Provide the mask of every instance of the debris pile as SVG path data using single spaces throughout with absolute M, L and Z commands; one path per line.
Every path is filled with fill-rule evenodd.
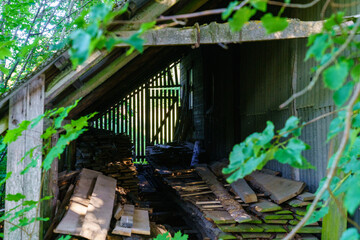
M 81 171 L 75 186 L 71 184 L 65 195 L 49 230 L 44 239 L 52 239 L 54 233 L 64 235 L 78 236 L 87 239 L 96 239 L 103 240 L 111 238 L 116 239 L 116 235 L 129 236 L 133 234 L 138 234 L 143 235 L 145 239 L 156 236 L 157 232 L 157 227 L 155 223 L 150 224 L 149 215 L 149 210 L 137 208 L 135 206 L 128 203 L 121 197 L 117 191 L 117 179 L 104 175 L 100 172 L 84 168 Z M 156 231 L 152 234 L 151 231 L 151 224 Z
M 246 177 L 231 184 L 227 184 L 215 165 L 209 168 L 205 165 L 199 165 L 194 169 L 170 170 L 164 167 L 161 169 L 155 168 L 154 172 L 163 182 L 173 194 L 173 199 L 189 217 L 189 221 L 193 223 L 203 236 L 212 239 L 282 239 L 301 220 L 306 213 L 306 208 L 314 198 L 313 194 L 305 191 L 305 183 L 291 180 L 280 177 L 278 172 L 267 170 L 254 172 Z M 296 236 L 296 239 L 320 239 L 321 229 L 321 221 L 302 227 Z
M 84 133 L 76 142 L 76 169 L 87 168 L 92 169 L 100 172 L 117 180 L 117 185 L 128 191 L 134 192 L 138 192 L 138 185 L 139 181 L 137 177 L 137 171 L 132 161 L 132 144 L 129 136 L 122 134 L 115 134 L 109 131 L 95 129 L 91 129 Z

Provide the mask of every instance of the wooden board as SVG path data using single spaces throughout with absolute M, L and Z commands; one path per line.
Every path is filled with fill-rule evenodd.
M 280 204 L 296 196 L 302 192 L 305 187 L 305 183 L 279 177 L 258 172 L 254 172 L 244 178 L 249 182 L 255 187 L 260 189 L 265 192 L 270 194 L 271 199 L 273 199 L 276 203 Z
M 206 218 L 211 219 L 214 223 L 219 224 L 227 224 L 236 223 L 236 222 L 227 211 L 205 211 L 203 212 Z
M 114 205 L 116 185 L 117 183 L 116 179 L 103 175 L 99 175 L 97 178 L 93 193 L 92 193 L 89 205 L 86 214 L 80 235 L 81 236 L 88 239 L 101 240 L 105 240 L 109 229 Z
M 133 226 L 131 230 L 132 233 L 137 234 L 146 235 L 150 235 L 150 228 L 149 215 L 148 211 L 135 209 L 133 219 Z
M 88 206 L 88 205 L 90 201 L 90 196 L 92 192 L 95 185 L 96 179 L 99 175 L 103 174 L 100 172 L 84 168 L 83 168 L 80 174 L 80 178 L 76 185 L 73 195 L 71 198 L 71 201 L 77 202 L 82 204 L 86 206 Z
M 254 208 L 255 211 L 260 212 L 272 212 L 282 210 L 282 209 L 283 208 L 276 204 L 266 200 L 259 200 L 259 202 L 252 204 L 251 207 Z
M 118 204 L 117 208 L 115 212 L 114 217 L 116 220 L 119 220 L 121 217 L 123 213 L 123 206 L 122 204 Z
M 43 121 L 40 121 L 35 127 L 30 130 L 24 131 L 22 135 L 14 142 L 8 146 L 8 152 L 7 171 L 12 173 L 12 177 L 6 182 L 6 194 L 15 194 L 19 193 L 25 195 L 27 200 L 38 201 L 40 188 L 41 176 L 41 167 L 30 168 L 28 173 L 21 175 L 20 173 L 32 160 L 28 157 L 20 161 L 27 151 L 36 146 L 42 146 L 42 140 L 40 136 L 43 132 Z M 10 94 L 9 113 L 9 129 L 17 128 L 20 123 L 25 120 L 30 120 L 44 113 L 44 93 L 45 79 L 43 74 L 30 81 L 24 86 L 13 94 Z M 19 229 L 10 232 L 10 228 L 14 226 L 5 221 L 4 229 L 4 233 L 7 239 L 15 239 L 17 240 L 28 239 L 27 235 Z M 33 239 L 38 239 L 40 230 L 40 222 L 36 221 L 23 228 L 30 232 L 34 231 Z M 10 201 L 5 201 L 5 208 L 6 212 L 15 207 L 22 204 L 22 200 L 18 202 Z M 34 152 L 34 157 L 38 167 L 42 162 L 41 148 L 37 148 Z M 36 216 L 36 208 L 30 211 L 25 213 L 24 217 L 31 219 Z M 22 210 L 25 207 L 19 206 L 16 211 Z M 15 220 L 13 224 L 19 224 Z
M 135 209 L 134 205 L 125 204 L 122 211 L 121 218 L 118 222 L 117 220 L 115 227 L 112 232 L 114 234 L 125 236 L 131 236 L 131 230 L 133 226 L 134 222 L 134 217 Z
M 255 193 L 250 187 L 244 179 L 239 179 L 231 184 L 231 186 L 235 193 L 246 203 L 251 203 L 256 202 L 258 201 L 257 197 Z
M 314 200 L 315 196 L 313 193 L 307 192 L 305 192 L 301 194 L 296 197 L 298 199 L 304 201 L 309 201 Z
M 80 234 L 84 220 L 87 211 L 87 207 L 82 204 L 75 202 L 71 202 L 69 208 L 64 217 L 54 231 L 56 233 L 63 234 L 67 234 L 76 236 L 80 236 Z
M 197 168 L 196 166 L 196 171 L 201 177 L 210 187 L 212 191 L 217 197 L 223 206 L 229 213 L 234 219 L 235 221 L 240 223 L 245 222 L 252 221 L 251 216 L 249 216 L 239 203 L 234 199 L 222 185 L 219 181 L 218 183 L 216 176 L 205 166 L 198 166 Z

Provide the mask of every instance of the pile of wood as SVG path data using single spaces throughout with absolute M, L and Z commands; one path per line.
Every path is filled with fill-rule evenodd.
M 174 196 L 174 200 L 189 217 L 189 221 L 193 222 L 202 234 L 203 237 L 208 237 L 211 239 L 282 239 L 301 220 L 306 213 L 306 206 L 309 205 L 314 198 L 314 194 L 304 191 L 306 183 L 287 179 L 277 176 L 280 173 L 272 171 L 258 171 L 248 175 L 244 180 L 240 180 L 228 185 L 214 167 L 212 172 L 206 165 L 200 165 L 193 169 L 155 171 L 167 186 L 171 187 Z M 296 234 L 296 239 L 319 239 L 321 232 L 321 222 L 305 226 Z
M 76 142 L 76 169 L 87 168 L 99 171 L 106 175 L 116 179 L 118 185 L 128 191 L 134 192 L 138 192 L 138 185 L 139 181 L 137 177 L 137 171 L 132 161 L 132 144 L 129 136 L 122 134 L 115 134 L 109 131 L 96 129 L 90 129 L 82 135 Z
M 182 142 L 184 143 L 177 142 L 173 142 L 175 143 L 170 143 L 166 145 L 147 146 L 146 151 L 147 161 L 152 163 L 153 165 L 157 165 L 169 167 L 173 169 L 176 168 L 183 168 L 187 166 L 190 166 L 191 158 L 193 154 L 193 144 L 188 142 Z
M 151 233 L 150 228 L 149 214 L 148 210 L 135 208 L 134 205 L 127 204 L 123 205 L 119 203 L 116 191 L 117 189 L 117 180 L 111 177 L 105 176 L 100 172 L 84 168 L 80 172 L 78 180 L 75 185 L 70 186 L 59 208 L 51 226 L 50 230 L 57 234 L 76 236 L 88 239 L 104 240 L 110 237 L 116 239 L 116 235 L 131 236 L 131 234 L 139 234 L 144 235 L 144 238 L 150 238 Z M 48 233 L 45 239 L 52 239 L 52 234 Z M 122 239 L 120 236 L 118 239 Z

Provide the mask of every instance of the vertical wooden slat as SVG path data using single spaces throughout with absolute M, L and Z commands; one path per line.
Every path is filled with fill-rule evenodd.
M 130 111 L 129 112 L 130 96 L 128 96 L 125 102 L 125 130 L 126 134 L 130 136 L 129 129 L 129 120 L 128 116 Z
M 137 152 L 137 156 L 140 156 L 141 154 L 141 147 L 142 145 L 140 136 L 141 128 L 140 124 L 141 112 L 141 104 L 140 100 L 141 86 L 138 90 L 137 95 L 137 145 L 138 147 Z M 139 157 L 138 160 L 140 161 Z
M 26 196 L 26 200 L 39 200 L 41 169 L 37 167 L 35 168 L 31 168 L 28 173 L 21 175 L 20 173 L 32 160 L 26 157 L 21 163 L 20 160 L 28 150 L 38 145 L 42 146 L 42 142 L 41 135 L 43 131 L 43 120 L 32 129 L 25 131 L 17 140 L 16 142 L 9 144 L 8 151 L 7 171 L 12 173 L 12 177 L 7 181 L 6 188 L 6 194 L 15 194 L 20 193 Z M 44 77 L 43 75 L 33 80 L 26 86 L 19 90 L 14 96 L 10 98 L 9 111 L 9 129 L 13 129 L 18 127 L 18 124 L 25 120 L 30 120 L 44 113 Z M 8 230 L 13 226 L 5 222 L 4 233 L 5 235 L 5 239 L 28 239 L 28 237 L 25 233 L 18 230 L 11 232 Z M 34 229 L 33 239 L 39 239 L 40 223 L 37 221 L 25 227 L 26 230 L 31 232 Z M 5 206 L 6 212 L 18 205 L 21 205 L 15 210 L 18 211 L 22 209 L 21 204 L 23 200 L 18 201 L 20 202 L 6 201 Z M 42 161 L 41 149 L 37 149 L 33 154 L 37 157 L 37 164 L 39 167 Z M 25 214 L 24 217 L 31 219 L 36 216 L 36 210 L 34 209 Z M 17 221 L 12 222 L 17 224 Z

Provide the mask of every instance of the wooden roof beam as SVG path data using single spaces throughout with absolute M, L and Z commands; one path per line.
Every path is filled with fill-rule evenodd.
M 189 45 L 202 44 L 235 43 L 258 41 L 305 38 L 312 34 L 321 32 L 323 25 L 323 21 L 310 21 L 306 22 L 292 19 L 288 19 L 289 25 L 284 31 L 271 34 L 267 34 L 265 29 L 262 25 L 260 21 L 251 21 L 243 26 L 242 30 L 239 32 L 233 32 L 231 31 L 228 23 L 220 23 L 213 22 L 207 25 L 203 25 L 199 27 L 167 28 L 151 30 L 144 34 L 142 37 L 145 41 L 145 46 L 168 46 Z M 116 34 L 120 37 L 130 37 L 135 31 L 117 31 Z M 117 44 L 116 47 L 125 47 L 125 44 Z

